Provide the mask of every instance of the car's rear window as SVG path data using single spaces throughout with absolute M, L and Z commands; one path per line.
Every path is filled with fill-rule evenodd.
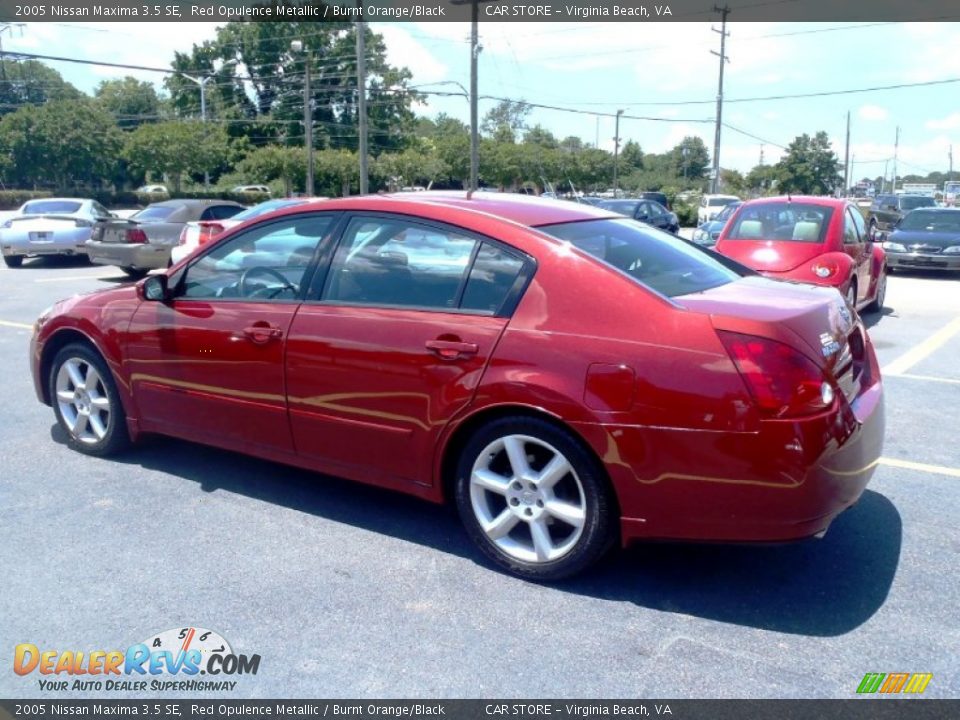
M 542 226 L 537 229 L 575 246 L 584 252 L 625 273 L 640 283 L 667 297 L 672 297 L 699 292 L 723 285 L 738 279 L 739 275 L 703 251 L 674 236 L 633 220 L 624 218 L 581 221 Z
M 636 209 L 638 204 L 636 201 L 628 200 L 614 200 L 612 201 L 605 201 L 600 203 L 599 207 L 614 212 L 626 215 L 633 215 Z
M 261 203 L 236 214 L 231 218 L 234 220 L 243 221 L 248 220 L 278 209 L 305 203 L 307 200 L 287 199 L 279 199 Z
M 901 198 L 901 202 L 900 206 L 902 210 L 907 211 L 922 207 L 935 207 L 936 203 L 935 199 L 927 196 L 903 196 Z
M 708 205 L 712 207 L 719 206 L 725 206 L 738 201 L 736 198 L 708 198 Z
M 960 233 L 960 212 L 953 210 L 917 210 L 906 215 L 899 225 L 899 230 L 937 232 L 953 232 Z
M 152 205 L 133 215 L 132 219 L 139 221 L 161 222 L 167 219 L 179 209 L 179 206 Z
M 742 207 L 734 220 L 726 239 L 755 241 L 772 240 L 818 243 L 823 243 L 833 212 L 832 207 L 804 203 L 784 202 L 765 202 L 752 205 L 748 204 Z
M 22 214 L 29 215 L 52 214 L 74 214 L 80 210 L 82 203 L 78 202 L 53 200 L 43 200 L 27 203 L 22 210 Z

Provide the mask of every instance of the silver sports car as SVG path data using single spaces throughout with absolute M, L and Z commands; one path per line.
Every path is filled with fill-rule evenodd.
M 114 217 L 104 207 L 94 200 L 71 198 L 47 198 L 28 201 L 15 214 L 0 225 L 0 246 L 5 264 L 11 268 L 20 267 L 24 258 L 30 256 L 87 254 L 85 245 L 96 225 Z

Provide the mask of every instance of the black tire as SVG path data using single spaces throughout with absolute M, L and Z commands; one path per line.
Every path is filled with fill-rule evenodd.
M 121 452 L 131 444 L 127 428 L 125 412 L 121 403 L 115 381 L 106 363 L 96 350 L 83 343 L 75 343 L 66 346 L 58 352 L 51 365 L 50 375 L 47 379 L 49 395 L 58 423 L 67 435 L 69 447 L 82 453 L 95 456 L 107 456 Z M 89 378 L 89 368 L 94 368 L 99 379 L 92 390 L 96 398 L 106 398 L 108 405 L 106 424 L 102 423 L 102 410 L 95 410 L 105 430 L 102 437 L 84 440 L 71 429 L 71 424 L 65 417 L 58 398 L 58 376 L 64 365 L 72 362 L 78 364 L 81 374 L 83 366 L 87 366 L 87 373 L 83 379 Z M 89 420 L 84 425 L 84 430 L 92 426 Z M 88 397 L 86 403 L 88 407 L 93 406 Z
M 847 293 L 845 295 L 845 299 L 849 302 L 851 294 L 853 298 L 852 306 L 855 310 L 857 306 L 858 288 L 857 282 L 854 278 L 850 283 Z
M 128 276 L 133 279 L 140 279 L 146 276 L 148 271 L 138 268 L 131 266 L 122 266 L 120 269 Z
M 461 519 L 469 536 L 484 554 L 499 567 L 520 578 L 535 581 L 554 581 L 577 574 L 598 561 L 613 544 L 617 519 L 611 491 L 603 468 L 576 437 L 557 426 L 536 418 L 508 417 L 491 422 L 477 431 L 463 449 L 457 466 L 455 497 Z M 530 470 L 539 474 L 558 453 L 567 461 L 570 469 L 549 489 L 524 490 L 513 471 L 505 448 L 490 450 L 507 438 L 518 438 Z M 498 540 L 516 546 L 505 550 L 484 531 L 479 515 L 494 515 L 511 520 L 510 529 Z M 503 481 L 505 492 L 484 489 L 471 481 L 476 464 L 488 465 L 483 470 Z M 560 553 L 555 558 L 525 558 L 521 555 L 538 555 L 534 536 L 534 524 L 547 534 L 550 548 Z M 582 524 L 579 528 L 549 511 L 554 502 L 580 510 Z M 488 513 L 490 500 L 503 505 Z M 480 511 L 474 504 L 475 495 L 480 498 Z
M 882 312 L 885 299 L 887 276 L 888 270 L 885 269 L 878 279 L 877 293 L 875 299 L 865 308 L 865 312 L 874 313 L 878 313 Z
M 4 255 L 3 258 L 5 265 L 9 268 L 21 268 L 23 261 L 23 256 L 8 256 Z

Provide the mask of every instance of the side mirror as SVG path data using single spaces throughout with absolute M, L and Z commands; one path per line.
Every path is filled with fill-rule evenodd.
M 171 296 L 167 282 L 167 277 L 164 273 L 157 275 L 149 275 L 140 285 L 140 289 L 143 300 L 147 301 L 166 302 L 170 300 Z

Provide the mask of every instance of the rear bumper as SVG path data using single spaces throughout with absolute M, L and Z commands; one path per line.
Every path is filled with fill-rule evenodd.
M 2 240 L 0 244 L 0 250 L 5 257 L 16 257 L 62 255 L 86 255 L 86 248 L 85 241 L 61 240 L 56 240 L 48 242 L 10 241 Z
M 87 252 L 91 261 L 96 264 L 146 269 L 166 268 L 170 259 L 170 247 L 165 245 L 158 245 L 149 243 L 139 244 L 107 243 L 96 241 L 91 241 L 86 244 Z
M 625 426 L 578 424 L 577 429 L 593 446 L 610 473 L 621 508 L 621 533 L 624 544 L 641 539 L 671 539 L 742 542 L 776 542 L 803 539 L 825 531 L 834 518 L 857 501 L 873 474 L 882 450 L 884 419 L 882 385 L 878 382 L 862 393 L 850 404 L 839 398 L 830 412 L 796 421 L 764 421 L 757 433 L 731 433 Z
M 886 256 L 887 266 L 892 268 L 942 270 L 955 270 L 960 271 L 960 255 L 927 254 L 913 253 L 897 253 L 887 251 Z

